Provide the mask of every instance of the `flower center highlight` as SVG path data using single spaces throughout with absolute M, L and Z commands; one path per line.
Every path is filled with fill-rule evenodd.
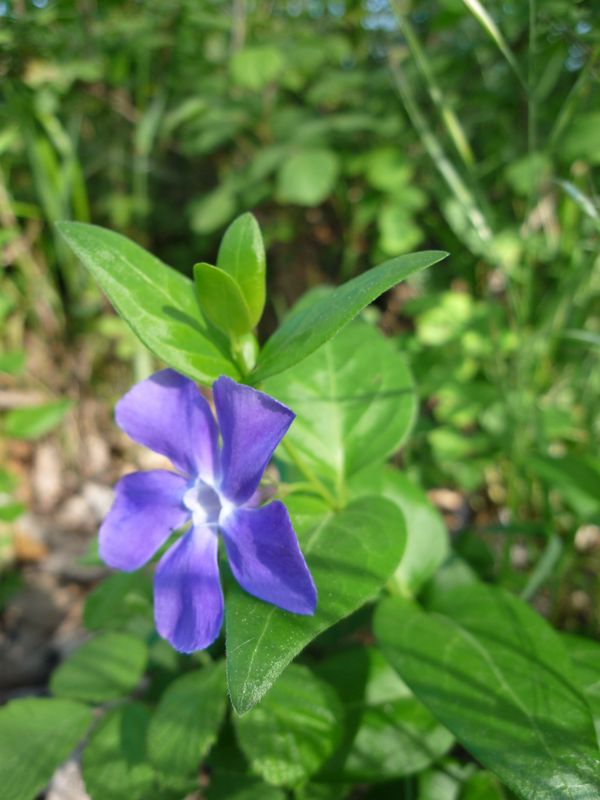
M 183 505 L 192 512 L 192 518 L 194 526 L 203 525 L 217 525 L 222 508 L 222 503 L 218 492 L 211 486 L 199 478 L 198 478 L 185 493 L 183 497 Z

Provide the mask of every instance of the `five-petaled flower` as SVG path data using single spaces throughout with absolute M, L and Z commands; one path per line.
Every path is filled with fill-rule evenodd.
M 218 568 L 218 532 L 221 531 L 232 573 L 244 590 L 261 599 L 296 614 L 311 615 L 315 610 L 318 593 L 302 555 L 286 507 L 277 500 L 256 508 L 257 490 L 264 470 L 295 416 L 291 410 L 267 395 L 223 376 L 213 384 L 213 395 L 221 439 L 209 405 L 192 381 L 168 368 L 135 385 L 116 405 L 116 422 L 133 440 L 169 458 L 178 472 L 158 470 L 128 474 L 117 483 L 114 503 L 100 529 L 100 556 L 110 567 L 133 572 L 149 561 L 175 530 L 191 522 L 189 529 L 163 555 L 156 569 L 154 581 L 154 606 L 157 631 L 179 651 L 190 652 L 205 648 L 217 638 L 221 627 L 224 603 Z

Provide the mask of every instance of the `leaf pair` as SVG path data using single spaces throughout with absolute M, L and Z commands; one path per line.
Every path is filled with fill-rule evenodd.
M 240 331 L 259 319 L 264 303 L 264 253 L 257 225 L 251 216 L 244 215 L 232 225 L 221 246 L 217 268 L 202 264 L 196 268 L 197 290 L 201 295 L 202 314 L 196 298 L 194 285 L 187 277 L 169 268 L 138 245 L 118 234 L 95 226 L 72 222 L 56 223 L 60 232 L 103 289 L 118 312 L 148 348 L 171 367 L 204 384 L 210 384 L 222 374 L 238 379 L 242 374 L 227 337 L 220 329 Z M 262 349 L 254 370 L 245 378 L 255 385 L 303 360 L 336 334 L 366 306 L 397 283 L 446 257 L 446 252 L 430 251 L 395 258 L 355 278 L 286 320 Z M 228 310 L 237 306 L 240 317 Z

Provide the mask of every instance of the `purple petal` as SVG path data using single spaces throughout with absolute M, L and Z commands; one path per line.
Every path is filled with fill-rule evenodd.
M 99 550 L 101 559 L 111 567 L 126 571 L 136 570 L 148 561 L 176 528 L 180 527 L 189 519 L 190 513 L 182 504 L 182 498 L 187 486 L 186 480 L 181 476 L 165 470 L 157 470 L 146 472 L 137 472 L 124 476 L 115 487 L 116 495 L 112 506 L 100 529 L 99 536 Z
M 217 429 L 209 404 L 202 396 L 193 381 L 170 369 L 164 369 L 134 386 L 117 404 L 115 414 L 118 425 L 135 441 L 169 458 L 176 468 L 191 476 L 198 475 L 211 482 L 217 477 Z
M 206 648 L 218 637 L 223 617 L 223 596 L 219 578 L 217 557 L 218 540 L 216 531 L 206 526 L 193 528 L 169 549 L 158 564 L 154 581 L 154 610 L 156 627 L 161 636 L 169 641 L 176 650 L 187 653 Z
M 317 601 L 317 591 L 301 551 L 286 508 L 281 502 L 275 501 L 258 509 L 238 508 L 225 518 L 221 526 L 231 569 L 238 583 L 249 593 L 288 611 L 299 614 L 313 615 Z
M 289 408 L 263 393 L 222 376 L 213 384 L 213 395 L 222 438 L 221 470 L 222 478 L 220 490 L 226 498 L 236 505 L 240 505 L 249 499 L 257 488 L 263 473 L 275 449 L 287 431 L 296 415 Z

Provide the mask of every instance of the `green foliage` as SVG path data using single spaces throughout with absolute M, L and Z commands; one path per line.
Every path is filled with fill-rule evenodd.
M 165 691 L 152 718 L 148 734 L 148 755 L 153 766 L 162 775 L 175 780 L 194 776 L 200 761 L 205 756 L 216 739 L 226 709 L 226 688 L 224 664 L 220 663 L 179 677 Z
M 70 400 L 58 400 L 40 405 L 11 410 L 6 416 L 4 422 L 4 430 L 6 434 L 14 438 L 37 439 L 50 432 L 58 426 L 73 404 Z
M 314 616 L 306 617 L 290 614 L 268 604 L 257 602 L 232 582 L 229 590 L 226 611 L 228 689 L 234 709 L 241 715 L 253 707 L 273 684 L 291 659 L 319 634 L 375 597 L 399 563 L 404 548 L 405 526 L 400 510 L 388 501 L 377 497 L 363 498 L 334 513 L 318 500 L 298 496 L 290 498 L 288 505 L 299 541 L 319 593 L 317 609 Z
M 307 357 L 334 336 L 364 308 L 382 294 L 396 284 L 445 258 L 447 254 L 438 252 L 422 252 L 399 257 L 371 269 L 334 290 L 330 295 L 321 298 L 296 313 L 289 315 L 265 345 L 261 352 L 253 378 L 256 383 L 287 369 Z
M 93 800 L 141 800 L 147 796 L 153 784 L 154 778 L 153 770 L 147 761 L 145 739 L 150 716 L 148 711 L 141 703 L 127 703 L 107 712 L 93 731 L 85 750 L 83 760 L 83 775 L 86 788 Z
M 58 696 L 81 700 L 93 703 L 99 703 L 120 698 L 132 691 L 142 677 L 147 659 L 147 648 L 138 638 L 122 633 L 108 632 L 99 635 L 84 644 L 59 666 L 52 676 L 51 685 L 52 692 Z
M 572 682 L 572 670 L 567 653 L 560 639 L 543 619 L 514 597 L 499 589 L 476 585 L 455 590 L 438 603 L 441 614 L 427 613 L 410 601 L 394 597 L 384 601 L 378 609 L 375 620 L 375 633 L 383 651 L 415 694 L 478 760 L 497 774 L 507 785 L 526 798 L 554 798 L 558 795 L 591 798 L 600 790 L 600 756 L 589 707 Z
M 31 800 L 45 787 L 55 770 L 68 756 L 84 735 L 92 720 L 91 711 L 83 705 L 69 700 L 53 699 L 21 699 L 12 702 L 0 711 L 0 776 L 3 797 L 7 800 Z
M 260 703 L 242 717 L 235 718 L 235 726 L 240 745 L 252 768 L 268 782 L 277 786 L 293 786 L 303 782 L 316 772 L 334 750 L 341 736 L 343 721 L 343 708 L 334 690 L 303 666 L 291 665 L 281 676 L 274 688 Z
M 238 377 L 238 372 L 232 360 L 228 357 L 225 343 L 206 325 L 195 302 L 193 287 L 189 279 L 170 269 L 133 242 L 115 233 L 92 226 L 79 223 L 63 222 L 57 228 L 107 294 L 117 310 L 149 349 L 182 372 L 198 380 L 209 383 L 221 374 Z
M 412 377 L 404 357 L 391 342 L 373 327 L 363 322 L 357 322 L 349 325 L 310 356 L 284 373 L 268 379 L 263 386 L 265 391 L 294 409 L 298 417 L 286 438 L 286 446 L 292 445 L 305 464 L 339 488 L 349 476 L 373 464 L 380 463 L 400 448 L 411 428 L 416 414 L 416 399 Z

